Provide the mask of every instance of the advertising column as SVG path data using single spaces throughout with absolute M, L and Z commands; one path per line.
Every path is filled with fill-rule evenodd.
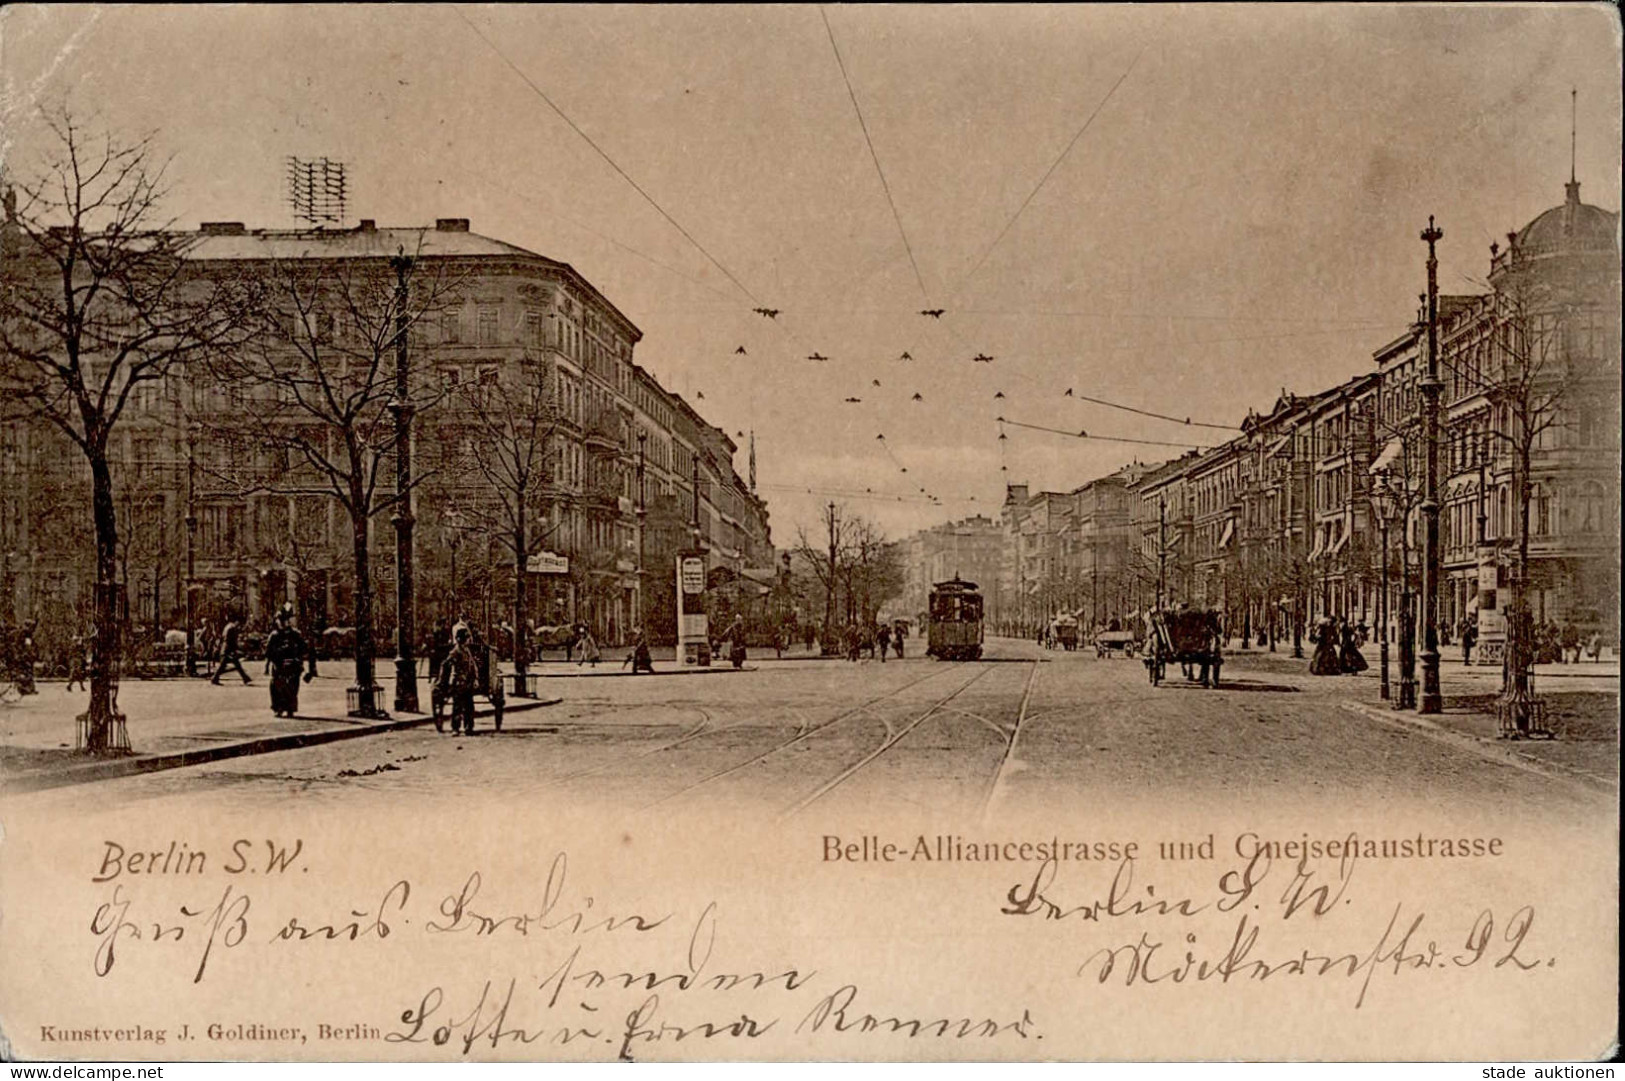
M 706 560 L 704 551 L 688 551 L 677 554 L 676 560 L 678 641 L 677 648 L 679 663 L 686 666 L 708 667 L 711 661 L 707 617 L 703 604 L 706 585 Z

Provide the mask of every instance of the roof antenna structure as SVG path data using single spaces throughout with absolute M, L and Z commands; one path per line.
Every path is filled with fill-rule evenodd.
M 295 218 L 317 229 L 329 225 L 342 226 L 345 217 L 347 193 L 346 164 L 325 157 L 308 159 L 291 156 L 287 158 L 287 200 Z

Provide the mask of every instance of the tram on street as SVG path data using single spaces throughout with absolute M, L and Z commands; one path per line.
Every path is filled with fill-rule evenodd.
M 976 660 L 981 657 L 983 638 L 983 599 L 975 583 L 961 580 L 956 576 L 953 580 L 937 583 L 933 586 L 929 602 L 928 655 L 941 660 Z

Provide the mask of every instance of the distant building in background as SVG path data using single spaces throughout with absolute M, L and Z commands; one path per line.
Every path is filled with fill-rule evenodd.
M 956 578 L 977 583 L 983 593 L 986 610 L 991 611 L 999 604 L 1001 560 L 1005 545 L 1003 530 L 993 519 L 978 515 L 917 532 L 900 543 L 906 570 L 904 593 L 900 603 L 911 619 L 926 611 L 932 584 Z
M 1426 312 L 1419 312 L 1397 337 L 1373 352 L 1373 369 L 1316 395 L 1282 394 L 1266 414 L 1250 413 L 1234 439 L 1157 465 L 1136 465 L 1063 494 L 1008 484 L 1000 518 L 999 599 L 987 605 L 991 624 L 1003 633 L 1030 634 L 1055 613 L 1069 610 L 1087 622 L 1104 622 L 1161 603 L 1210 606 L 1223 612 L 1231 634 L 1273 641 L 1328 615 L 1376 624 L 1382 580 L 1382 526 L 1373 497 L 1384 487 L 1398 502 L 1389 530 L 1389 618 L 1397 619 L 1400 593 L 1420 586 L 1422 461 L 1420 379 L 1425 367 Z M 1480 633 L 1479 663 L 1500 664 L 1506 588 L 1515 563 L 1520 511 L 1516 398 L 1522 381 L 1537 400 L 1555 403 L 1533 446 L 1529 470 L 1530 610 L 1537 623 L 1571 624 L 1618 647 L 1621 288 L 1619 214 L 1581 203 L 1578 183 L 1570 180 L 1564 201 L 1490 248 L 1489 292 L 1439 297 L 1441 548 L 1444 564 L 1439 623 L 1449 638 L 1471 621 Z M 911 538 L 911 563 L 930 559 L 940 527 Z

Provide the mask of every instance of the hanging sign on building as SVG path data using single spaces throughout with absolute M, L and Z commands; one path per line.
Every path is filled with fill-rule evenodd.
M 542 552 L 530 555 L 527 560 L 527 571 L 531 573 L 544 574 L 569 574 L 569 562 L 568 557 L 549 552 Z

